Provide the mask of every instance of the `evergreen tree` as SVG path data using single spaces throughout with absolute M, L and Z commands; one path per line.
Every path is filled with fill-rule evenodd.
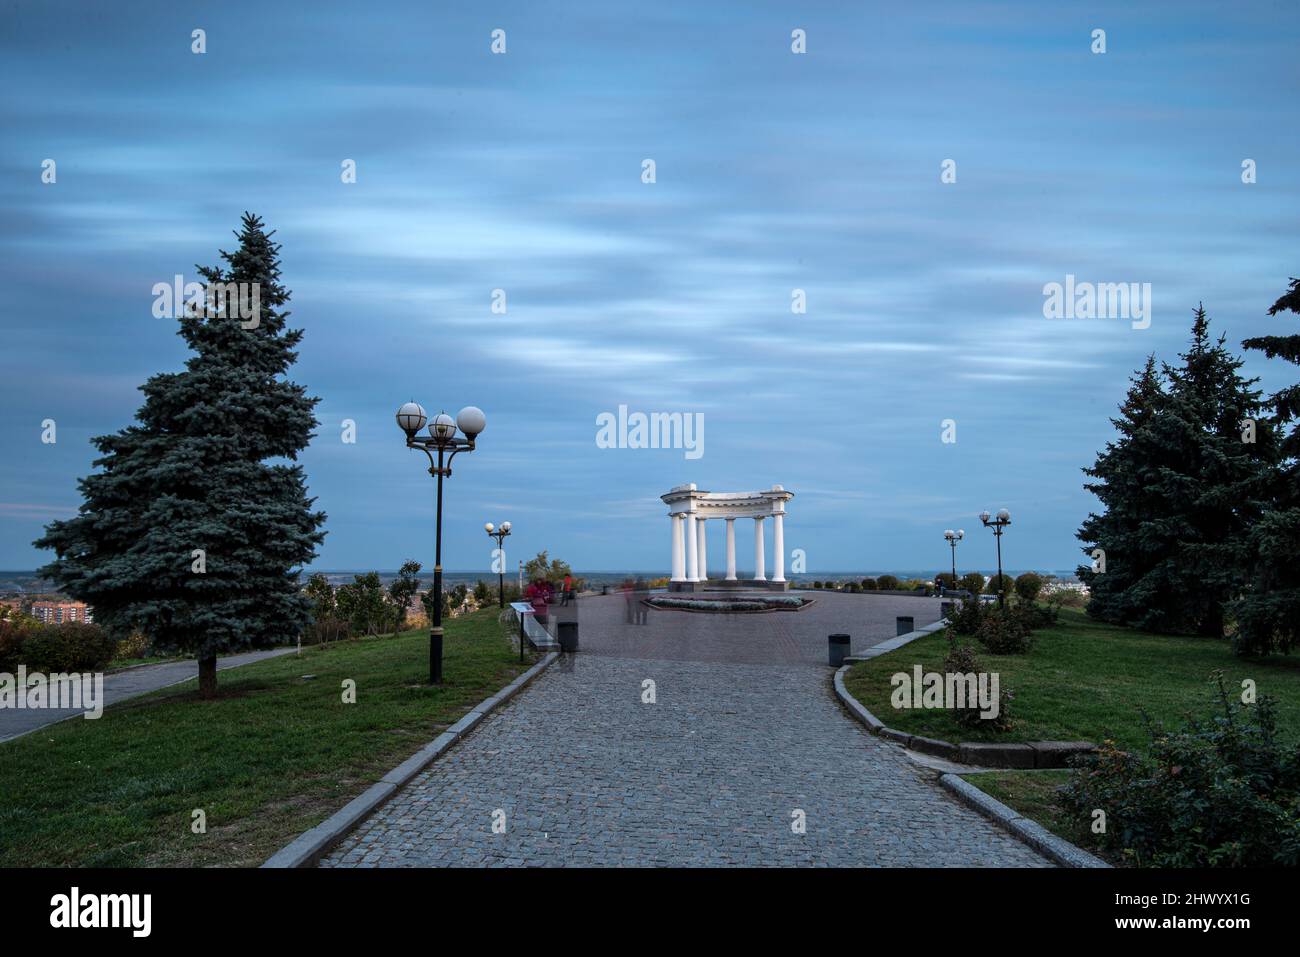
M 1121 437 L 1107 447 L 1087 474 L 1098 481 L 1086 485 L 1108 507 L 1104 515 L 1091 515 L 1078 532 L 1081 540 L 1105 551 L 1105 572 L 1081 569 L 1081 577 L 1093 589 L 1088 612 L 1098 618 L 1150 630 L 1223 636 L 1225 607 L 1243 588 L 1246 533 L 1262 513 L 1270 475 L 1278 454 L 1274 430 L 1260 421 L 1247 441 L 1245 421 L 1259 419 L 1261 394 L 1240 373 L 1241 360 L 1224 349 L 1224 337 L 1212 341 L 1204 308 L 1196 309 L 1191 345 L 1178 366 L 1165 365 L 1157 376 L 1152 359 L 1135 381 L 1115 423 Z
M 1171 507 L 1166 519 L 1179 538 L 1173 571 L 1178 600 L 1195 633 L 1219 638 L 1224 635 L 1225 606 L 1239 595 L 1247 580 L 1247 546 L 1250 530 L 1264 512 L 1272 479 L 1280 455 L 1275 428 L 1262 417 L 1261 392 L 1253 388 L 1258 379 L 1244 379 L 1239 372 L 1243 361 L 1224 348 L 1225 336 L 1212 342 L 1204 309 L 1197 308 L 1192 345 L 1179 368 L 1165 367 L 1171 383 L 1170 417 L 1162 424 L 1171 446 L 1177 449 L 1176 466 L 1162 476 Z
M 1251 530 L 1247 546 L 1250 578 L 1246 591 L 1232 609 L 1238 627 L 1233 641 L 1239 653 L 1263 654 L 1273 651 L 1290 652 L 1300 641 L 1300 451 L 1300 382 L 1285 387 L 1266 400 L 1276 428 L 1292 427 L 1281 441 L 1282 462 L 1275 471 L 1269 507 Z M 1269 358 L 1279 358 L 1300 366 L 1300 334 L 1255 337 L 1243 341 L 1244 348 L 1261 351 Z M 1287 292 L 1268 310 L 1271 317 L 1285 311 L 1300 315 L 1300 280 L 1292 278 Z
M 259 305 L 248 321 L 197 307 L 179 318 L 179 333 L 193 352 L 183 372 L 154 375 L 140 388 L 146 398 L 134 426 L 92 441 L 103 456 L 93 463 L 100 469 L 79 482 L 84 501 L 76 518 L 52 523 L 36 547 L 53 549 L 58 558 L 39 572 L 67 593 L 94 606 L 97 621 L 115 634 L 143 631 L 157 650 L 191 653 L 199 659 L 201 696 L 216 695 L 216 656 L 293 641 L 310 618 L 310 602 L 298 585 L 298 574 L 323 539 L 324 513 L 313 511 L 301 466 L 291 463 L 312 438 L 317 400 L 286 378 L 303 331 L 287 328 L 289 291 L 281 284 L 278 249 L 258 217 L 245 213 L 235 253 L 220 252 L 225 266 L 198 270 L 207 283 L 257 284 Z
M 1152 605 L 1150 593 L 1168 585 L 1155 573 L 1173 543 L 1146 523 L 1153 516 L 1155 473 L 1168 462 L 1151 427 L 1168 399 L 1154 356 L 1148 356 L 1145 366 L 1134 376 L 1117 418 L 1111 420 L 1118 434 L 1099 454 L 1093 466 L 1082 471 L 1093 481 L 1084 484 L 1104 505 L 1102 513 L 1090 513 L 1077 533 L 1092 564 L 1078 568 L 1078 576 L 1091 590 L 1087 611 L 1094 618 L 1113 623 L 1123 623 L 1159 630 L 1164 623 L 1163 609 Z

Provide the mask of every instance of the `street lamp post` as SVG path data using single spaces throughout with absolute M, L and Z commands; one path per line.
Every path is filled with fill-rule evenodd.
M 1005 591 L 1001 557 L 1000 540 L 1004 530 L 1011 522 L 1010 512 L 1005 508 L 1001 508 L 997 513 L 996 518 L 991 519 L 990 514 L 986 509 L 979 516 L 984 526 L 993 529 L 997 546 L 998 584 L 999 608 L 1005 608 Z
M 462 409 L 455 420 L 442 412 L 428 424 L 428 438 L 418 434 L 428 420 L 423 407 L 413 401 L 402 405 L 396 414 L 397 423 L 406 435 L 406 447 L 423 451 L 429 459 L 429 471 L 436 479 L 436 516 L 433 619 L 430 636 L 430 683 L 441 684 L 443 669 L 442 584 L 441 535 L 443 492 L 443 479 L 451 475 L 451 462 L 460 451 L 474 451 L 476 438 L 485 428 L 485 416 L 479 408 L 471 406 Z M 459 427 L 463 437 L 456 434 Z
M 954 592 L 957 588 L 957 581 L 955 561 L 955 553 L 957 545 L 964 537 L 964 530 L 953 530 L 949 529 L 944 531 L 944 537 L 950 545 L 952 554 L 952 585 Z
M 485 530 L 488 535 L 496 539 L 497 543 L 497 554 L 494 559 L 499 571 L 499 607 L 504 610 L 504 566 L 505 556 L 503 548 L 503 539 L 511 534 L 511 524 L 508 520 L 495 528 L 492 522 L 485 523 Z

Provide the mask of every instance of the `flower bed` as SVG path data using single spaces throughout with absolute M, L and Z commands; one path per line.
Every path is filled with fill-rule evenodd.
M 762 612 L 781 610 L 798 610 L 812 603 L 813 599 L 807 599 L 797 596 L 780 595 L 772 596 L 720 599 L 696 598 L 682 598 L 670 596 L 655 596 L 645 599 L 645 603 L 655 608 L 710 613 L 739 613 Z

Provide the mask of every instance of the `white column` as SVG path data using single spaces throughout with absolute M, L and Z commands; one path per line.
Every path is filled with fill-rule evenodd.
M 707 543 L 705 527 L 706 520 L 702 517 L 696 519 L 698 535 L 698 567 L 700 581 L 707 581 L 708 577 L 707 566 Z
M 685 569 L 683 533 L 683 517 L 679 514 L 670 514 L 672 538 L 672 581 L 685 581 Z
M 766 581 L 765 566 L 765 553 L 763 516 L 756 516 L 755 521 L 755 564 L 756 568 L 754 581 Z
M 685 519 L 685 533 L 687 556 L 686 581 L 694 582 L 699 580 L 698 555 L 698 537 L 696 531 L 696 521 L 694 512 L 687 512 Z
M 727 555 L 726 576 L 726 580 L 732 581 L 737 580 L 736 570 L 734 518 L 726 518 L 726 551 Z
M 774 521 L 774 567 L 775 573 L 771 581 L 778 582 L 785 582 L 784 569 L 783 515 L 779 512 L 773 515 Z

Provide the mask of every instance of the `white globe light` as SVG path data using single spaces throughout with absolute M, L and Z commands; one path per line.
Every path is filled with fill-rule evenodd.
M 485 429 L 486 421 L 484 414 L 479 408 L 472 406 L 461 409 L 457 416 L 456 423 L 464 434 L 472 439 Z
M 946 539 L 950 539 L 954 537 L 954 531 L 950 529 L 944 531 L 944 536 Z
M 412 435 L 424 427 L 427 417 L 422 406 L 412 401 L 404 404 L 400 407 L 396 414 L 397 424 L 407 433 Z
M 957 533 L 957 538 L 960 539 L 964 538 L 964 530 L 958 530 Z
M 492 522 L 487 522 L 484 527 L 487 533 L 491 534 L 494 530 L 494 526 Z
M 990 514 L 986 509 L 980 513 L 979 518 L 984 522 L 989 522 Z
M 512 527 L 510 521 L 502 522 L 501 529 L 507 532 L 509 532 Z
M 445 413 L 441 413 L 429 423 L 428 430 L 430 435 L 436 439 L 445 441 L 450 439 L 455 435 L 456 425 L 450 416 Z
M 1010 512 L 1005 508 L 1003 508 L 998 511 L 997 516 L 1000 521 L 1010 521 Z

